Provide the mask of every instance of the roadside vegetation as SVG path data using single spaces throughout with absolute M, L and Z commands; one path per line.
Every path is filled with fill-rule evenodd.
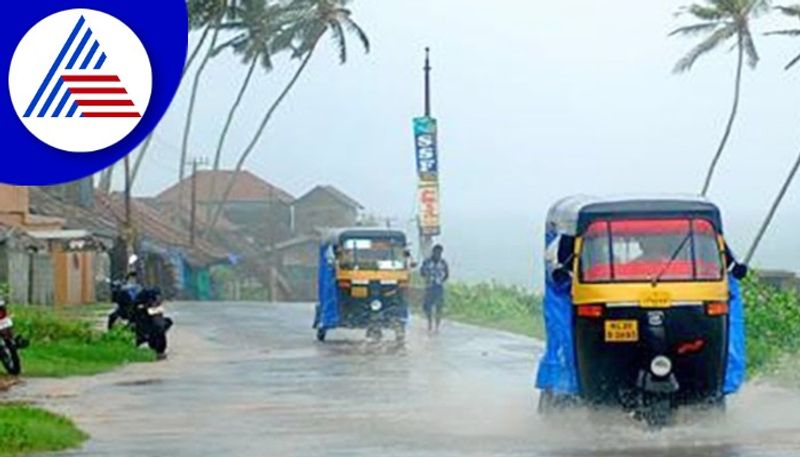
M 544 338 L 544 323 L 542 315 L 542 301 L 541 297 L 521 287 L 505 285 L 498 282 L 485 282 L 476 284 L 454 283 L 448 285 L 445 309 L 446 316 L 453 320 L 515 333 L 537 338 Z
M 32 406 L 21 404 L 0 404 L 0 456 L 10 456 L 61 451 L 77 447 L 89 437 L 77 428 L 69 419 Z
M 98 374 L 128 363 L 153 361 L 154 357 L 151 351 L 134 347 L 134 338 L 132 333 L 120 327 L 108 333 L 97 328 L 95 315 L 92 308 L 88 310 L 59 312 L 48 309 L 31 307 L 16 307 L 11 310 L 14 317 L 16 332 L 30 340 L 31 346 L 22 352 L 23 376 L 36 377 L 61 377 Z
M 760 282 L 754 273 L 742 284 L 746 307 L 748 366 L 750 376 L 770 376 L 792 385 L 800 386 L 800 376 L 797 372 L 797 364 L 788 363 L 796 356 L 800 356 L 800 295 L 787 291 L 781 291 Z M 545 335 L 542 313 L 542 298 L 524 288 L 493 282 L 475 284 L 453 283 L 448 286 L 445 309 L 447 317 L 456 321 L 507 331 L 527 336 L 543 339 Z
M 759 281 L 756 275 L 752 275 L 745 281 L 743 290 L 746 306 L 748 361 L 750 375 L 774 375 L 780 378 L 787 378 L 797 373 L 782 374 L 786 367 L 786 361 L 800 354 L 800 295 L 794 292 L 778 290 Z M 800 377 L 795 377 L 796 384 L 800 386 Z

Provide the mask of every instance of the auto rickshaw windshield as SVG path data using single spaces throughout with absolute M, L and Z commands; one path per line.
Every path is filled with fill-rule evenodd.
M 401 270 L 405 269 L 405 246 L 399 240 L 389 239 L 348 239 L 344 241 L 340 262 L 340 267 L 347 269 L 395 270 Z
M 586 283 L 613 282 L 680 281 L 718 281 L 723 279 L 723 263 L 715 229 L 711 223 L 703 219 L 640 220 L 604 220 L 593 222 L 584 234 L 580 260 L 581 281 Z

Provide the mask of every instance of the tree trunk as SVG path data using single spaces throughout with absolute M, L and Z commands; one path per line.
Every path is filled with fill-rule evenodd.
M 191 92 L 188 110 L 184 129 L 182 142 L 178 176 L 179 190 L 179 195 L 178 208 L 181 208 L 183 203 L 183 187 L 181 184 L 185 175 L 185 169 L 186 159 L 188 155 L 188 146 L 197 94 L 201 78 L 208 63 L 212 58 L 217 40 L 220 30 L 220 24 L 221 18 L 218 18 L 213 24 L 214 30 L 210 46 L 195 75 Z
M 701 195 L 705 197 L 709 191 L 711 183 L 719 161 L 728 141 L 737 114 L 740 98 L 741 80 L 743 65 L 743 56 L 744 52 L 742 35 L 738 34 L 738 56 L 733 106 L 730 115 L 725 131 L 708 171 L 702 191 Z
M 131 177 L 131 185 L 134 185 L 144 158 L 151 144 L 155 130 L 155 128 L 147 137 L 140 148 L 140 152 L 134 165 Z M 183 78 L 193 63 L 206 40 L 211 27 L 207 26 L 203 31 L 200 39 L 188 59 L 184 67 L 181 79 Z
M 112 181 L 115 164 L 113 164 L 110 166 L 101 173 L 101 178 L 98 187 L 101 193 L 108 195 L 111 190 Z
M 750 249 L 745 260 L 745 263 L 749 264 L 752 260 L 757 250 L 777 211 L 793 181 L 800 167 L 800 155 L 798 155 L 797 159 L 773 204 Z
M 255 56 L 247 73 L 237 97 L 230 110 L 219 140 L 216 151 L 213 164 L 213 172 L 211 176 L 211 190 L 210 197 L 216 196 L 216 173 L 220 168 L 222 154 L 227 137 L 234 118 L 237 111 L 249 86 L 258 62 L 258 56 Z M 208 206 L 208 216 L 210 216 L 212 206 Z
M 247 159 L 257 145 L 265 129 L 275 112 L 296 84 L 313 56 L 316 46 L 316 42 L 306 56 L 288 84 L 266 113 L 256 133 L 241 155 L 238 161 L 233 175 L 229 182 L 221 199 L 218 204 L 213 217 L 208 227 L 208 231 L 213 230 L 229 197 L 235 182 L 235 178 L 242 169 Z

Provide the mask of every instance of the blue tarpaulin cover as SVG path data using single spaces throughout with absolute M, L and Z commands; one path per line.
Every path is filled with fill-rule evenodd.
M 727 366 L 724 387 L 724 394 L 730 394 L 737 392 L 744 382 L 746 375 L 746 343 L 744 307 L 744 302 L 739 281 L 731 276 L 729 279 L 730 289 L 729 314 L 729 342 Z
M 318 289 L 320 305 L 319 309 L 318 324 L 319 328 L 324 329 L 334 328 L 338 326 L 340 318 L 338 300 L 335 263 L 331 252 L 332 246 L 327 244 L 320 247 L 318 279 Z

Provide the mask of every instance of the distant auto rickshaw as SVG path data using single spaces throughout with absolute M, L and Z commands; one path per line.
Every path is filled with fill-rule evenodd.
M 569 405 L 621 407 L 655 428 L 669 424 L 678 406 L 704 405 L 714 409 L 724 409 L 725 396 L 736 392 L 744 381 L 745 357 L 743 305 L 738 283 L 747 273 L 747 267 L 737 262 L 725 241 L 719 208 L 705 199 L 690 197 L 603 199 L 578 196 L 561 200 L 550 209 L 546 226 L 546 276 L 544 309 L 548 344 L 537 375 L 537 387 L 541 390 L 539 409 L 545 415 Z
M 410 277 L 410 258 L 405 234 L 401 231 L 377 228 L 355 228 L 332 231 L 321 243 L 319 259 L 319 276 L 318 280 L 319 302 L 316 308 L 314 325 L 318 341 L 324 341 L 328 331 L 337 328 L 366 329 L 367 338 L 379 342 L 385 329 L 393 329 L 398 343 L 405 340 L 405 329 L 409 314 L 407 296 Z

